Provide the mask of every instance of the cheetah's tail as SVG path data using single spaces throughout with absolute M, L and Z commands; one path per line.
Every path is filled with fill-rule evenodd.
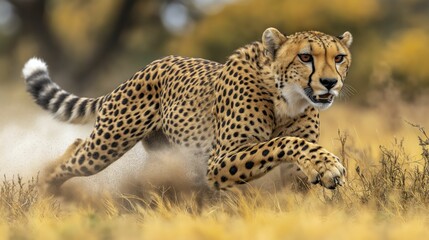
M 27 90 L 33 97 L 37 104 L 54 115 L 59 120 L 72 123 L 84 123 L 94 118 L 105 97 L 93 98 L 78 97 L 62 89 L 56 84 L 50 78 L 47 66 L 43 60 L 36 58 L 30 58 L 24 66 L 22 72 L 25 79 L 26 80 Z

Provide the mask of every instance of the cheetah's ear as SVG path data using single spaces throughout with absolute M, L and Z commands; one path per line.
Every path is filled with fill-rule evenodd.
M 349 48 L 351 45 L 353 41 L 353 38 L 351 33 L 347 31 L 340 36 L 338 36 L 338 37 L 343 44 Z
M 262 42 L 265 49 L 270 53 L 272 57 L 274 57 L 276 52 L 282 44 L 286 39 L 286 37 L 275 28 L 267 28 L 263 33 L 262 38 Z

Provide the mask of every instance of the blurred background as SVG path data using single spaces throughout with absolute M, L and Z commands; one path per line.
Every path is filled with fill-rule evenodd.
M 380 144 L 389 144 L 395 136 L 409 138 L 411 149 L 418 148 L 415 130 L 404 122 L 408 121 L 428 127 L 429 53 L 429 1 L 425 0 L 300 0 L 168 0 L 0 0 L 0 142 L 7 143 L 0 146 L 0 161 L 18 169 L 17 159 L 22 160 L 19 165 L 24 167 L 31 158 L 49 159 L 60 154 L 75 137 L 86 137 L 91 129 L 58 123 L 34 104 L 26 92 L 21 73 L 22 66 L 30 57 L 37 56 L 47 60 L 52 78 L 65 89 L 78 95 L 94 97 L 108 93 L 136 71 L 157 58 L 171 54 L 205 58 L 223 63 L 234 50 L 252 41 L 259 40 L 264 29 L 272 26 L 287 34 L 305 30 L 317 30 L 333 35 L 339 35 L 349 30 L 355 38 L 352 46 L 353 62 L 347 81 L 349 92 L 330 109 L 322 114 L 322 143 L 329 149 L 338 149 L 337 129 L 348 132 L 353 138 L 352 143 L 374 153 Z
M 82 94 L 97 95 L 106 93 L 133 74 L 136 70 L 157 58 L 171 54 L 206 58 L 222 62 L 238 47 L 259 39 L 264 29 L 270 26 L 276 27 L 286 34 L 304 30 L 318 30 L 338 36 L 348 29 L 354 36 L 352 51 L 354 60 L 348 82 L 356 91 L 350 100 L 359 104 L 369 104 L 368 95 L 375 88 L 382 91 L 392 85 L 399 89 L 401 98 L 411 101 L 428 90 L 429 82 L 429 0 L 333 0 L 328 2 L 321 0 L 303 0 L 298 3 L 292 0 L 105 0 L 0 0 L 0 81 L 2 88 L 11 85 L 22 84 L 19 78 L 22 65 L 29 57 L 38 56 L 46 60 L 56 81 L 66 88 Z

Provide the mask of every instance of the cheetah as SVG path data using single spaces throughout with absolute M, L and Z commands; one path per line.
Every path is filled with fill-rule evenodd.
M 74 123 L 83 123 L 95 118 L 94 131 L 85 139 L 77 139 L 46 174 L 44 182 L 51 189 L 57 189 L 71 177 L 93 175 L 103 170 L 139 142 L 150 145 L 154 136 L 166 139 L 170 145 L 184 147 L 207 163 L 207 184 L 216 190 L 225 190 L 237 185 L 246 183 L 262 176 L 281 163 L 290 164 L 305 176 L 308 182 L 332 189 L 345 183 L 345 169 L 336 156 L 318 144 L 319 132 L 319 111 L 330 107 L 341 90 L 351 63 L 350 48 L 353 36 L 348 32 L 336 37 L 316 31 L 305 31 L 286 36 L 274 28 L 268 28 L 263 32 L 261 41 L 254 42 L 238 49 L 223 64 L 204 59 L 175 56 L 168 56 L 150 63 L 110 93 L 97 98 L 78 97 L 62 89 L 50 79 L 46 63 L 37 58 L 30 59 L 23 68 L 23 75 L 26 81 L 27 89 L 39 106 L 53 114 L 58 120 Z

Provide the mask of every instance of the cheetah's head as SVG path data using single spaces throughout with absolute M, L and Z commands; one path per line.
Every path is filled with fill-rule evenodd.
M 351 55 L 349 49 L 352 42 L 352 36 L 348 31 L 338 37 L 331 36 L 320 32 L 315 31 L 299 32 L 289 36 L 285 36 L 274 28 L 269 28 L 264 31 L 262 38 L 262 42 L 266 52 L 271 61 L 271 69 L 276 81 L 276 85 L 281 96 L 288 102 L 296 103 L 300 101 L 308 103 L 316 108 L 323 109 L 330 107 L 334 100 L 339 94 L 351 63 Z

